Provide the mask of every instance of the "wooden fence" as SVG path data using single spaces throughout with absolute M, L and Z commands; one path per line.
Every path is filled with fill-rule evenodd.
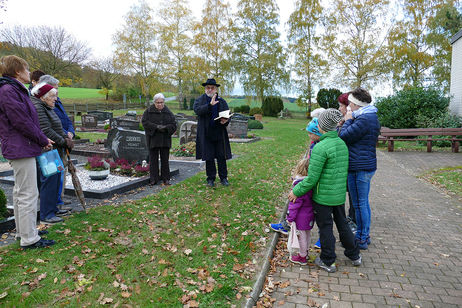
M 118 102 L 114 103 L 114 102 L 109 103 L 100 102 L 96 103 L 63 103 L 65 109 L 67 113 L 73 114 L 75 115 L 84 113 L 88 113 L 90 111 L 117 110 L 120 109 L 129 109 L 146 108 L 146 102 Z

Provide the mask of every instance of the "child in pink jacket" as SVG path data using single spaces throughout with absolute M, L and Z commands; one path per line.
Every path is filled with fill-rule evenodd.
M 302 265 L 306 265 L 308 252 L 310 241 L 310 232 L 313 227 L 315 218 L 312 201 L 312 191 L 309 191 L 308 193 L 296 199 L 295 202 L 290 202 L 288 206 L 288 213 L 286 219 L 289 224 L 295 221 L 296 227 L 298 234 L 300 249 L 299 254 L 295 254 L 290 257 L 290 261 Z M 293 175 L 293 186 L 297 185 L 301 181 L 307 176 L 307 174 L 309 163 L 309 159 L 302 159 L 296 166 Z

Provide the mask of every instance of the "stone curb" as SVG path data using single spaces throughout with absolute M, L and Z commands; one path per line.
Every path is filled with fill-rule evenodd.
M 271 242 L 265 255 L 265 260 L 263 264 L 262 269 L 258 276 L 247 301 L 244 307 L 248 308 L 252 308 L 258 300 L 264 284 L 266 279 L 267 274 L 270 268 L 270 263 L 276 246 L 280 235 L 279 232 L 274 232 Z M 282 212 L 281 216 L 279 221 L 283 221 L 285 218 L 287 212 L 289 201 L 287 201 Z

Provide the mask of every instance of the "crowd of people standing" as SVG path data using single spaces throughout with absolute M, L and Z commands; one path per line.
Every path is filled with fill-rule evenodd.
M 297 165 L 296 170 L 300 170 L 300 164 L 307 167 L 306 173 L 301 181 L 299 175 L 294 178 L 293 187 L 288 196 L 289 202 L 286 220 L 278 224 L 270 224 L 273 230 L 286 234 L 290 231 L 291 224 L 297 229 L 299 240 L 299 252 L 290 256 L 291 262 L 303 265 L 307 264 L 307 257 L 310 239 L 310 231 L 315 220 L 319 230 L 319 240 L 315 245 L 321 249 L 321 253 L 315 260 L 315 264 L 329 272 L 336 272 L 335 238 L 332 225 L 336 225 L 345 254 L 352 262 L 353 266 L 360 266 L 363 261 L 359 250 L 367 250 L 370 243 L 371 210 L 369 201 L 370 183 L 377 168 L 376 153 L 376 145 L 380 129 L 377 113 L 377 108 L 371 105 L 372 99 L 369 93 L 363 88 L 358 88 L 352 91 L 339 96 L 339 109 L 322 110 L 307 126 L 311 142 L 307 154 Z M 346 193 L 348 192 L 350 206 L 347 217 L 345 210 Z
M 28 63 L 23 59 L 13 55 L 0 58 L 0 72 L 2 76 L 0 80 L 0 133 L 2 156 L 7 159 L 13 168 L 14 176 L 13 201 L 16 227 L 16 237 L 20 242 L 20 246 L 25 249 L 47 247 L 56 243 L 52 240 L 41 238 L 49 232 L 45 230 L 38 230 L 36 223 L 38 199 L 40 195 L 40 219 L 42 223 L 49 224 L 57 223 L 63 221 L 59 216 L 67 214 L 67 210 L 58 207 L 63 206 L 64 175 L 60 172 L 46 178 L 41 172 L 36 159 L 42 152 L 57 149 L 61 159 L 65 161 L 64 151 L 72 150 L 73 146 L 74 129 L 71 122 L 58 98 L 58 80 L 38 70 L 30 74 Z M 32 83 L 29 90 L 23 85 L 28 83 Z

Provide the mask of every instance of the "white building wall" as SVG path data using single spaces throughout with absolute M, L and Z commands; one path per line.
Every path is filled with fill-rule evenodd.
M 462 37 L 461 37 L 454 42 L 453 41 L 452 48 L 451 75 L 450 88 L 451 99 L 450 103 L 449 108 L 451 112 L 457 114 L 458 116 L 462 116 Z

